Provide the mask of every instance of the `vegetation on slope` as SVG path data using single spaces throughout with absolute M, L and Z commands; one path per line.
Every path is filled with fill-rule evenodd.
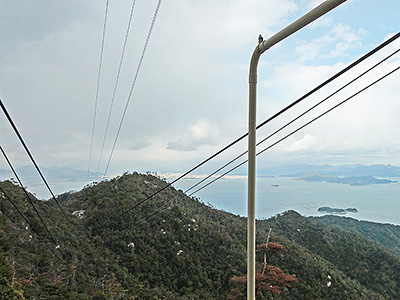
M 20 188 L 9 181 L 1 182 L 0 185 L 22 210 L 32 226 L 28 225 L 3 196 L 0 203 L 0 250 L 5 256 L 8 263 L 13 262 L 14 282 L 20 282 L 26 299 L 225 299 L 232 287 L 231 279 L 235 276 L 243 276 L 246 272 L 246 219 L 229 213 L 213 209 L 200 201 L 170 187 L 149 201 L 132 209 L 134 205 L 168 183 L 154 176 L 133 173 L 85 187 L 82 191 L 66 193 L 57 198 L 69 217 L 69 221 L 63 216 L 52 201 L 40 201 L 32 198 L 57 243 L 49 238 Z M 356 234 L 343 231 L 307 219 L 293 212 L 275 218 L 258 222 L 257 244 L 263 244 L 266 240 L 269 228 L 273 228 L 271 242 L 282 244 L 286 249 L 284 257 L 272 256 L 268 258 L 270 264 L 281 268 L 285 273 L 296 275 L 299 281 L 294 286 L 282 288 L 281 293 L 272 299 L 388 299 L 398 292 L 394 278 L 399 275 L 398 259 L 382 248 Z M 380 273 L 379 278 L 372 279 L 371 273 Z M 48 248 L 56 252 L 61 259 L 57 258 Z M 262 299 L 270 299 L 272 295 L 264 295 Z M 38 238 L 37 233 L 41 234 L 43 242 Z
M 335 226 L 343 230 L 360 233 L 364 238 L 371 240 L 382 245 L 390 250 L 394 253 L 400 255 L 400 226 L 396 225 L 388 224 L 384 224 L 367 221 L 361 221 L 353 218 L 332 216 L 327 215 L 322 217 L 314 217 L 313 220 L 320 221 L 327 225 L 331 226 Z
M 289 211 L 284 215 L 273 220 L 263 221 L 261 226 L 271 226 L 276 229 L 276 233 L 283 237 L 288 239 L 325 259 L 335 266 L 348 277 L 358 282 L 369 289 L 378 293 L 385 297 L 385 299 L 396 299 L 400 293 L 400 288 L 397 284 L 397 280 L 400 270 L 400 261 L 398 256 L 392 254 L 389 250 L 370 240 L 367 240 L 359 234 L 342 230 L 336 227 L 330 227 L 323 224 L 301 216 L 297 212 Z

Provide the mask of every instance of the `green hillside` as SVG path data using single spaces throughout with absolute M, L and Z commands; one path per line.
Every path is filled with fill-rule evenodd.
M 384 224 L 366 221 L 361 221 L 351 218 L 326 215 L 322 217 L 315 217 L 314 219 L 328 225 L 337 227 L 347 231 L 356 232 L 360 234 L 365 238 L 373 241 L 382 245 L 390 250 L 396 254 L 400 255 L 400 226 L 396 225 L 388 224 Z
M 155 176 L 132 173 L 107 181 L 93 184 L 78 192 L 70 192 L 59 196 L 58 200 L 69 217 L 69 222 L 52 201 L 33 200 L 59 247 L 49 238 L 21 189 L 10 181 L 1 182 L 0 186 L 22 210 L 33 227 L 26 223 L 4 196 L 0 196 L 0 248 L 6 260 L 3 265 L 9 272 L 7 281 L 1 282 L 1 291 L 11 288 L 23 291 L 25 299 L 226 299 L 232 287 L 231 277 L 246 275 L 246 218 L 211 208 L 200 201 L 170 187 L 149 201 L 129 211 L 132 206 L 167 184 Z M 395 279 L 400 276 L 400 260 L 384 247 L 364 238 L 360 234 L 345 231 L 305 218 L 291 211 L 270 220 L 258 221 L 257 244 L 264 243 L 271 227 L 271 241 L 286 246 L 284 257 L 277 255 L 268 257 L 268 263 L 281 268 L 285 273 L 296 275 L 298 283 L 282 289 L 279 295 L 264 295 L 261 299 L 395 299 L 399 292 Z M 45 242 L 39 240 L 35 232 L 39 232 Z M 261 267 L 262 256 L 260 252 L 258 259 Z M 56 252 L 59 260 L 48 248 Z

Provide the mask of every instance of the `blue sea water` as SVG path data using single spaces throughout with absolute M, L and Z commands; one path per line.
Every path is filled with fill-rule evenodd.
M 335 183 L 307 182 L 301 182 L 285 177 L 277 177 L 275 178 L 257 178 L 256 207 L 256 218 L 261 219 L 267 218 L 287 210 L 294 210 L 305 216 L 323 216 L 316 210 L 322 206 L 326 206 L 338 208 L 358 208 L 358 213 L 347 213 L 345 216 L 363 220 L 400 225 L 400 183 L 368 185 L 364 186 L 353 186 Z M 238 179 L 221 179 L 193 196 L 204 202 L 209 203 L 216 208 L 244 216 L 247 216 L 247 179 L 242 178 Z M 197 182 L 193 179 L 184 179 L 177 182 L 176 187 L 185 190 Z

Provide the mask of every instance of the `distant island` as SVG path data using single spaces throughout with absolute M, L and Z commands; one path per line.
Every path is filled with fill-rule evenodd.
M 348 212 L 356 213 L 359 211 L 355 208 L 348 208 L 344 209 L 340 208 L 333 208 L 325 206 L 324 207 L 320 207 L 317 211 L 323 213 L 341 214 L 345 214 Z
M 340 177 L 328 175 L 323 175 L 315 172 L 311 172 L 299 177 L 293 180 L 308 182 L 316 182 L 333 183 L 337 183 L 348 184 L 352 186 L 361 186 L 375 184 L 384 184 L 397 183 L 397 181 L 386 179 L 378 179 L 372 176 L 360 176 Z

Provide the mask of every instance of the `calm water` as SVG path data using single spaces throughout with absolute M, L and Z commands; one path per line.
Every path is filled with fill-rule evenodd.
M 327 206 L 339 208 L 357 208 L 359 213 L 348 213 L 344 216 L 384 223 L 400 224 L 400 183 L 362 186 L 358 187 L 343 184 L 302 182 L 295 181 L 291 178 L 281 178 L 257 178 L 256 217 L 260 219 L 270 217 L 285 210 L 292 209 L 305 216 L 322 216 L 316 210 L 322 206 Z M 247 209 L 247 179 L 222 179 L 193 196 L 199 197 L 203 202 L 212 204 L 214 207 L 245 216 Z M 176 186 L 184 190 L 197 182 L 192 179 L 185 179 L 177 182 Z

